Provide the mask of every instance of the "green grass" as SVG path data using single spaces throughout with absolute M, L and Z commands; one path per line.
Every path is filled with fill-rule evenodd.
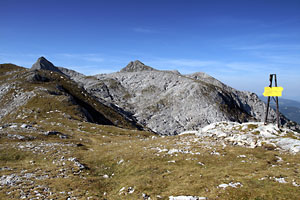
M 6 77 L 3 82 L 14 84 L 15 88 L 10 90 L 3 98 L 4 103 L 9 103 L 11 100 L 14 93 L 18 90 L 24 93 L 24 92 L 35 91 L 37 95 L 29 101 L 27 106 L 22 107 L 22 109 L 29 109 L 33 108 L 38 114 L 32 117 L 39 117 L 52 110 L 59 110 L 71 116 L 71 119 L 80 120 L 84 119 L 84 112 L 82 108 L 88 111 L 91 117 L 86 120 L 102 124 L 114 125 L 125 128 L 134 129 L 140 127 L 133 122 L 127 120 L 116 111 L 105 105 L 99 102 L 93 97 L 90 95 L 76 83 L 63 75 L 53 72 L 41 70 L 42 71 L 30 72 L 24 70 L 20 72 L 16 72 L 9 76 L 16 76 L 17 78 Z M 32 72 L 41 77 L 45 77 L 48 81 L 44 82 L 33 80 L 31 81 L 27 78 L 32 76 Z M 6 122 L 14 121 L 16 116 L 23 110 L 19 110 L 19 112 L 15 112 L 5 118 L 1 121 Z M 38 88 L 43 88 L 47 90 L 37 92 Z M 6 66 L 5 71 L 9 70 Z M 28 120 L 32 120 L 29 117 Z
M 29 157 L 29 154 L 26 152 L 18 150 L 12 148 L 10 149 L 1 149 L 0 152 L 0 162 L 4 164 L 16 162 L 20 162 L 26 159 L 26 157 Z
M 115 173 L 111 179 L 102 180 L 106 183 L 106 188 L 97 194 L 100 195 L 107 191 L 109 199 L 120 199 L 119 190 L 123 187 L 134 187 L 136 192 L 121 197 L 124 199 L 138 199 L 144 192 L 154 197 L 157 195 L 163 196 L 166 200 L 169 195 L 191 195 L 206 196 L 214 199 L 219 196 L 223 199 L 242 199 L 269 198 L 290 196 L 291 199 L 295 199 L 299 193 L 296 187 L 292 187 L 291 184 L 281 184 L 277 183 L 272 180 L 261 181 L 257 180 L 265 176 L 276 177 L 296 177 L 291 170 L 286 171 L 282 174 L 279 169 L 270 167 L 276 163 L 276 156 L 278 152 L 266 150 L 262 148 L 252 149 L 248 149 L 237 147 L 228 147 L 222 150 L 220 146 L 217 148 L 223 156 L 213 156 L 205 149 L 198 149 L 202 155 L 190 155 L 180 154 L 176 157 L 168 155 L 161 157 L 155 156 L 154 152 L 144 150 L 144 147 L 151 146 L 159 146 L 163 143 L 168 149 L 173 148 L 176 137 L 169 139 L 162 138 L 154 141 L 141 141 L 134 139 L 127 141 L 118 142 L 114 140 L 109 141 L 107 145 L 101 146 L 91 144 L 94 151 L 88 155 L 82 156 L 86 163 L 91 163 L 90 166 L 100 166 L 92 171 L 92 175 L 98 176 Z M 220 184 L 239 181 L 244 187 L 238 189 L 230 188 L 223 190 L 216 187 Z M 246 163 L 241 162 L 241 158 L 236 157 L 242 154 L 247 154 Z M 294 159 L 293 155 L 284 155 L 288 159 Z M 124 163 L 120 165 L 115 164 L 123 158 Z M 171 160 L 175 160 L 175 163 L 167 163 Z M 206 163 L 203 167 L 198 162 Z M 295 192 L 292 194 L 288 193 L 291 191 Z M 98 158 L 97 155 L 104 155 Z M 274 188 L 277 193 L 273 193 Z M 131 148 L 127 147 L 130 143 Z
M 8 72 L 15 71 L 20 71 L 25 69 L 25 68 L 12 64 L 8 63 L 6 64 L 0 64 L 0 75 L 2 75 Z
M 68 156 L 77 157 L 80 162 L 86 164 L 90 169 L 83 172 L 85 179 L 71 175 L 69 179 L 53 178 L 43 180 L 43 184 L 47 184 L 55 194 L 53 198 L 61 198 L 65 196 L 60 191 L 74 191 L 78 197 L 85 198 L 92 196 L 96 199 L 140 199 L 143 193 L 149 194 L 153 200 L 158 194 L 166 200 L 170 196 L 189 195 L 204 196 L 210 199 L 296 199 L 300 196 L 299 188 L 291 185 L 292 180 L 300 183 L 299 172 L 299 155 L 284 154 L 277 151 L 260 148 L 251 149 L 239 147 L 228 146 L 224 148 L 220 146 L 211 147 L 204 145 L 204 141 L 192 142 L 195 136 L 191 135 L 169 137 L 152 139 L 153 134 L 146 132 L 128 130 L 110 126 L 97 125 L 68 119 L 63 126 L 54 126 L 54 128 L 73 137 L 63 140 L 56 136 L 50 137 L 39 137 L 33 142 L 57 142 L 67 144 L 82 144 L 82 147 L 61 147 L 70 150 Z M 34 166 L 42 169 L 54 175 L 58 169 L 52 162 L 56 155 L 55 150 L 44 155 L 36 155 L 29 152 L 24 152 L 10 148 L 8 151 L 1 149 L 0 166 L 10 166 L 15 165 L 19 171 L 26 169 L 30 171 L 34 169 L 32 165 L 28 164 L 31 159 L 36 161 Z M 189 151 L 201 153 L 197 155 L 177 153 L 170 155 L 165 152 L 158 153 L 155 148 L 168 149 L 184 149 L 186 142 L 191 142 Z M 241 182 L 244 187 L 222 189 L 217 187 L 220 183 Z M 280 184 L 269 178 L 258 180 L 264 177 L 283 177 L 290 183 Z M 120 194 L 120 188 L 134 187 L 135 191 L 131 194 Z M 40 129 L 46 130 L 51 128 L 49 123 L 39 123 Z M 220 153 L 220 156 L 210 154 L 214 150 Z M 283 162 L 277 162 L 277 156 L 282 158 Z M 6 142 L 13 144 L 19 142 L 10 140 Z M 110 178 L 106 179 L 102 176 L 107 174 Z M 0 194 L 4 196 L 5 188 Z M 245 154 L 245 158 L 238 156 Z M 43 157 L 50 158 L 45 161 Z M 200 166 L 199 162 L 205 164 Z M 119 160 L 124 160 L 121 164 Z

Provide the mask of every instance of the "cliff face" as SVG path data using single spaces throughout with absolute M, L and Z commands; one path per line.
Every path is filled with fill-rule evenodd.
M 81 83 L 87 91 L 95 96 L 106 104 L 114 104 L 126 114 L 157 133 L 165 135 L 174 135 L 186 130 L 192 130 L 204 126 L 213 122 L 224 121 L 246 122 L 249 121 L 262 121 L 265 115 L 266 105 L 254 93 L 238 91 L 224 84 L 210 76 L 204 73 L 197 73 L 189 75 L 182 75 L 177 72 L 157 70 L 145 65 L 139 61 L 131 62 L 123 69 L 119 72 L 108 74 L 102 74 L 91 77 L 75 76 L 74 79 Z M 275 112 L 271 109 L 270 118 L 275 118 Z M 281 116 L 282 123 L 286 123 L 287 119 L 283 116 Z

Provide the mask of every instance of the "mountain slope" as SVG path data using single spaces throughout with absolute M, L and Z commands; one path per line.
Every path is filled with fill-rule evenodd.
M 74 79 L 82 84 L 89 93 L 104 101 L 117 105 L 125 111 L 130 116 L 135 118 L 140 123 L 154 131 L 160 134 L 169 135 L 174 135 L 186 130 L 197 129 L 213 122 L 222 121 L 234 121 L 238 122 L 257 121 L 262 121 L 265 115 L 266 105 L 254 93 L 238 91 L 203 73 L 197 73 L 189 75 L 182 75 L 177 72 L 156 70 L 146 65 L 139 61 L 135 61 L 129 63 L 126 67 L 119 72 L 108 74 L 102 74 L 91 77 L 75 77 Z M 270 119 L 275 119 L 275 113 L 273 109 L 270 110 Z M 283 125 L 288 121 L 283 115 L 281 121 Z
M 41 70 L 36 68 L 37 63 L 35 63 L 32 69 L 28 70 L 14 65 L 9 65 L 5 64 L 0 66 L 0 74 L 6 74 L 1 76 L 0 87 L 0 98 L 1 102 L 0 109 L 0 118 L 2 123 L 7 123 L 13 121 L 21 121 L 31 123 L 38 120 L 47 119 L 47 115 L 51 112 L 57 113 L 57 117 L 62 119 L 66 118 L 83 121 L 87 121 L 99 124 L 114 125 L 126 128 L 142 128 L 136 124 L 136 123 L 125 118 L 116 111 L 109 107 L 104 105 L 93 97 L 75 82 L 71 80 L 66 76 L 56 70 L 52 71 L 52 69 Z M 41 61 L 45 62 L 44 58 L 37 61 Z

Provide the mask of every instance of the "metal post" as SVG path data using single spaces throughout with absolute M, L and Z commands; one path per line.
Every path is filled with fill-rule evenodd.
M 279 129 L 280 127 L 279 112 L 279 110 L 278 95 L 277 97 L 276 95 L 276 105 L 277 119 L 277 125 Z M 275 73 L 275 87 L 277 87 L 277 78 Z
M 265 126 L 267 123 L 268 114 L 269 110 L 270 100 L 270 96 L 268 96 L 267 104 L 267 108 L 264 122 Z M 273 74 L 270 74 L 270 79 L 269 77 L 270 83 L 269 87 L 272 87 L 272 84 Z
M 279 112 L 279 108 L 278 97 L 277 95 L 275 100 L 274 97 L 272 97 L 273 99 L 276 103 L 276 107 L 277 121 L 277 125 L 279 129 L 280 127 Z M 268 114 L 269 113 L 270 101 L 271 100 L 270 96 L 268 96 L 267 107 L 264 123 L 266 126 L 267 122 Z M 272 87 L 273 77 L 274 75 L 275 87 L 277 87 L 277 79 L 276 74 L 270 74 L 270 83 L 269 87 Z

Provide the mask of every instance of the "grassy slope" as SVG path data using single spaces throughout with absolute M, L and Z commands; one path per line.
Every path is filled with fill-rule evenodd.
M 34 90 L 37 95 L 31 99 L 27 104 L 19 108 L 20 112 L 15 112 L 1 120 L 5 122 L 16 119 L 19 113 L 23 114 L 25 110 L 34 110 L 35 112 L 31 114 L 33 116 L 27 116 L 28 120 L 26 121 L 32 121 L 32 118 L 39 118 L 46 113 L 56 110 L 60 111 L 61 113 L 65 113 L 73 119 L 84 120 L 83 108 L 89 112 L 90 116 L 88 120 L 100 124 L 115 125 L 120 127 L 134 129 L 141 128 L 133 122 L 127 120 L 116 111 L 104 105 L 88 94 L 84 89 L 80 87 L 73 81 L 64 76 L 57 73 L 46 71 L 30 72 L 20 67 L 9 64 L 0 65 L 1 83 L 8 83 L 16 86 L 13 90 L 12 88 L 3 99 L 7 99 L 8 103 L 10 100 L 12 95 L 14 95 Z M 48 80 L 44 81 L 35 80 L 31 81 L 29 77 L 34 75 Z M 9 72 L 15 72 L 6 75 Z
M 34 144 L 47 143 L 57 143 L 62 144 L 47 152 L 34 154 L 30 151 L 15 150 L 17 146 L 28 142 L 14 139 L 1 138 L 0 165 L 13 168 L 15 173 L 25 170 L 34 173 L 37 168 L 42 169 L 40 174 L 47 174 L 51 177 L 39 182 L 50 187 L 53 192 L 52 198 L 67 198 L 66 194 L 60 192 L 69 192 L 74 191 L 72 195 L 78 198 L 105 199 L 141 199 L 143 193 L 150 195 L 152 199 L 156 199 L 159 194 L 164 200 L 173 195 L 191 195 L 204 196 L 211 199 L 296 199 L 300 196 L 299 188 L 291 185 L 292 181 L 300 182 L 299 173 L 299 155 L 285 154 L 260 148 L 248 149 L 239 147 L 211 145 L 212 141 L 196 141 L 194 136 L 189 135 L 160 138 L 153 138 L 151 133 L 122 129 L 110 126 L 97 125 L 89 123 L 84 123 L 73 120 L 68 120 L 62 125 L 58 123 L 51 125 L 52 129 L 59 130 L 70 137 L 63 140 L 56 136 L 44 136 L 40 131 L 49 129 L 49 123 L 41 123 L 35 126 L 40 129 L 29 135 L 38 137 L 30 142 Z M 52 164 L 58 160 L 62 157 L 75 157 L 89 168 L 85 170 L 79 175 L 71 174 L 75 167 L 66 161 L 66 166 Z M 158 152 L 157 147 L 161 149 L 183 149 L 189 145 L 189 151 L 200 154 L 191 154 Z M 216 187 L 222 183 L 238 182 L 242 183 L 243 187 L 223 189 Z M 13 191 L 8 187 L 2 187 L 0 194 L 10 199 L 19 199 L 19 194 L 15 191 L 13 195 L 5 196 L 6 191 Z M 56 177 L 60 168 L 65 168 L 69 178 Z M 279 178 L 283 177 L 288 183 L 284 184 L 276 182 L 273 177 Z M 131 194 L 126 193 L 127 187 L 132 187 L 136 190 Z M 8 131 L 26 136 L 26 132 Z M 0 171 L 0 176 L 12 172 Z M 214 151 L 220 153 L 221 156 L 210 154 Z M 74 144 L 73 146 L 63 146 L 63 144 Z M 278 156 L 284 160 L 278 163 Z M 111 178 L 102 178 L 106 174 Z M 30 164 L 31 160 L 35 161 L 34 165 Z M 245 158 L 237 157 L 244 154 Z M 119 192 L 125 186 L 125 191 Z M 82 144 L 78 148 L 75 144 Z M 205 164 L 200 166 L 199 162 Z M 258 180 L 265 177 L 265 180 Z

